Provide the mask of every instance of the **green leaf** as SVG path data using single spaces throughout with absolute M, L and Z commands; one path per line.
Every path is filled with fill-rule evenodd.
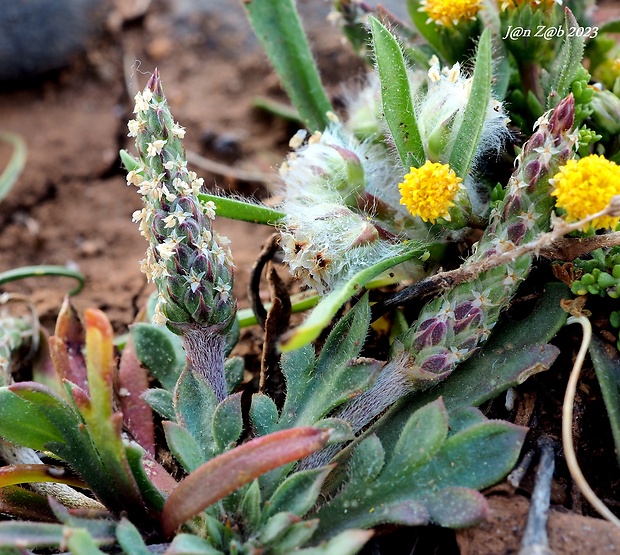
M 250 0 L 242 3 L 252 27 L 280 78 L 283 86 L 300 116 L 311 131 L 322 130 L 330 123 L 325 113 L 333 109 L 323 88 L 298 15 L 293 0 Z
M 152 555 L 152 552 L 149 550 L 136 527 L 128 520 L 126 518 L 122 518 L 116 529 L 117 538 L 120 545 L 126 555 Z
M 281 512 L 291 513 L 299 517 L 303 517 L 315 503 L 321 491 L 321 487 L 332 468 L 330 465 L 329 467 L 295 472 L 285 479 L 266 503 L 262 517 L 263 523 L 274 515 Z
M 565 11 L 564 39 L 562 47 L 550 75 L 550 89 L 545 91 L 547 94 L 547 109 L 554 108 L 570 91 L 571 84 L 579 72 L 584 53 L 585 40 L 583 36 L 569 36 L 570 30 L 580 28 L 579 24 L 568 7 Z
M 354 555 L 359 552 L 362 548 L 373 535 L 373 531 L 353 530 L 350 529 L 343 532 L 317 547 L 313 547 L 296 551 L 296 555 Z
M 609 419 L 615 446 L 616 456 L 620 464 L 620 359 L 617 349 L 610 346 L 597 336 L 593 336 L 589 349 L 596 375 L 600 385 Z
M 245 365 L 244 358 L 237 356 L 226 359 L 224 366 L 225 373 L 228 392 L 230 395 L 242 382 L 244 377 Z
M 333 368 L 346 363 L 358 356 L 363 347 L 370 323 L 370 306 L 367 292 L 353 309 L 340 319 L 328 336 L 315 363 L 315 374 L 323 376 Z
M 298 548 L 309 540 L 314 534 L 318 526 L 318 520 L 314 520 L 302 521 L 294 523 L 287 528 L 282 535 L 278 538 L 273 550 L 274 555 L 286 555 L 298 552 Z
M 482 489 L 488 487 L 503 478 L 512 468 L 517 460 L 527 429 L 502 421 L 487 421 L 466 429 L 448 438 L 438 454 L 426 465 L 415 472 L 415 479 L 418 484 L 434 483 L 436 489 L 447 487 L 465 487 L 475 489 Z M 480 464 L 480 453 L 484 453 L 484 464 Z M 454 465 L 454 461 L 459 461 L 459 465 Z
M 378 437 L 374 433 L 365 439 L 356 447 L 350 460 L 348 468 L 349 478 L 350 482 L 371 482 L 377 477 L 383 468 L 385 459 L 385 452 Z
M 259 542 L 263 545 L 267 545 L 276 543 L 290 527 L 300 519 L 294 515 L 282 512 L 274 515 L 261 527 L 260 534 L 258 538 Z
M 135 347 L 136 355 L 142 364 L 147 367 L 154 377 L 160 382 L 163 387 L 169 391 L 173 391 L 185 363 L 185 357 L 175 347 L 169 337 L 169 332 L 149 324 L 139 323 L 130 326 L 130 331 Z
M 150 462 L 153 466 L 149 468 L 150 476 L 145 470 L 142 460 L 146 453 L 136 444 L 127 444 L 126 449 L 127 459 L 134 478 L 142 496 L 148 505 L 158 511 L 162 510 L 165 501 L 165 497 L 155 486 L 152 480 L 153 474 L 157 472 L 165 472 L 163 468 L 157 469 L 152 460 Z
M 196 379 L 192 371 L 187 366 L 178 381 L 174 395 L 174 403 L 178 421 L 192 436 L 200 448 L 205 461 L 213 457 L 216 452 L 216 447 L 213 435 L 213 417 L 217 404 L 213 390 L 205 381 Z
M 227 218 L 259 224 L 274 226 L 287 215 L 286 214 L 265 206 L 235 199 L 205 193 L 201 193 L 197 195 L 201 203 L 214 202 L 217 216 Z
M 46 449 L 46 445 L 63 441 L 63 437 L 59 431 L 35 405 L 12 392 L 8 387 L 1 387 L 0 392 L 0 436 L 12 443 L 42 451 Z
M 159 388 L 152 388 L 143 393 L 142 397 L 149 405 L 155 411 L 164 418 L 172 421 L 176 420 L 176 415 L 174 407 L 172 392 Z
M 166 555 L 224 555 L 224 553 L 214 548 L 204 539 L 195 535 L 187 534 L 177 534 L 166 551 Z
M 324 429 L 330 429 L 331 433 L 328 443 L 328 445 L 352 441 L 355 437 L 350 423 L 344 419 L 338 418 L 325 418 L 315 422 L 313 426 Z
M 405 168 L 412 166 L 419 167 L 425 162 L 424 150 L 415 115 L 406 67 L 402 51 L 396 39 L 374 16 L 369 17 L 374 52 L 381 85 L 382 105 L 385 118 L 393 138 L 396 149 Z
M 429 462 L 436 454 L 446 440 L 448 433 L 448 414 L 442 402 L 435 401 L 421 408 L 412 415 L 402 430 L 400 437 L 394 448 L 393 454 L 385 469 L 386 475 L 392 472 L 396 474 L 412 471 L 416 468 Z
M 360 463 L 356 461 L 347 482 L 338 494 L 320 508 L 317 513 L 321 522 L 317 538 L 326 538 L 348 527 L 372 527 L 382 523 L 423 524 L 431 518 L 444 525 L 461 526 L 477 521 L 485 514 L 486 502 L 472 490 L 485 488 L 502 478 L 515 464 L 527 429 L 503 422 L 483 420 L 466 426 L 459 432 L 448 436 L 447 417 L 443 402 L 439 399 L 415 412 L 402 429 L 395 446 L 391 446 L 392 456 L 380 472 L 360 473 Z M 480 453 L 484 453 L 484 464 L 480 463 Z
M 105 553 L 98 548 L 96 543 L 87 530 L 83 529 L 72 529 L 66 536 L 65 541 L 69 550 L 75 553 L 79 553 L 81 555 L 105 555 Z
M 474 525 L 486 519 L 488 512 L 488 505 L 483 495 L 476 491 L 468 488 L 453 487 L 449 487 L 429 495 L 424 501 L 424 505 L 429 512 L 429 516 L 433 522 L 441 526 L 453 528 L 461 528 Z
M 258 480 L 254 480 L 251 485 L 247 488 L 239 508 L 238 514 L 239 518 L 243 519 L 245 525 L 249 530 L 254 531 L 258 529 L 262 515 L 261 507 L 262 503 L 260 487 Z
M 252 396 L 252 404 L 250 410 L 250 417 L 252 424 L 257 436 L 263 436 L 276 430 L 279 417 L 278 409 L 274 401 L 266 395 L 258 393 Z
M 203 452 L 197 442 L 187 429 L 175 422 L 165 421 L 162 424 L 166 438 L 167 444 L 171 452 L 174 456 L 188 473 L 194 471 L 207 460 Z
M 6 521 L 0 523 L 0 548 L 10 548 L 16 545 L 16 539 L 19 539 L 21 549 L 30 549 L 50 547 L 59 547 L 64 544 L 65 540 L 79 530 L 77 529 L 60 524 L 35 522 L 20 522 Z M 108 525 L 100 528 L 101 533 L 95 535 L 95 539 L 98 544 L 111 544 L 115 540 L 112 526 Z M 81 530 L 88 533 L 86 529 L 82 528 Z
M 10 144 L 13 148 L 13 153 L 8 163 L 0 175 L 0 202 L 5 198 L 15 184 L 25 165 L 27 156 L 27 149 L 25 141 L 19 135 L 12 133 L 5 132 L 0 134 L 0 141 Z
M 488 104 L 491 96 L 492 69 L 491 42 L 491 32 L 486 28 L 480 37 L 477 53 L 470 95 L 463 117 L 462 123 L 458 131 L 450 156 L 449 165 L 459 177 L 465 179 L 471 165 L 482 131 L 486 117 Z
M 218 453 L 225 451 L 234 447 L 241 434 L 243 427 L 243 422 L 241 404 L 241 393 L 237 393 L 226 398 L 218 405 L 214 412 L 212 425 L 213 429 L 212 433 L 214 438 Z
M 614 20 L 608 21 L 602 24 L 599 29 L 599 33 L 620 33 L 620 19 L 616 19 Z

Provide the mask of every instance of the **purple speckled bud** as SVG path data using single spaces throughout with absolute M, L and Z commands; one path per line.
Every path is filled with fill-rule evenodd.
M 518 222 L 508 226 L 507 231 L 507 235 L 508 239 L 514 243 L 515 245 L 519 245 L 525 236 L 527 230 L 527 226 L 522 222 Z
M 542 165 L 539 160 L 532 160 L 527 163 L 524 169 L 524 174 L 525 180 L 531 188 L 536 184 L 543 170 Z
M 516 216 L 520 214 L 522 210 L 522 202 L 520 198 L 516 195 L 511 195 L 506 198 L 504 207 L 502 213 L 502 219 L 507 220 L 511 217 Z
M 552 114 L 550 119 L 549 128 L 550 132 L 556 137 L 556 146 L 561 139 L 561 134 L 569 131 L 572 129 L 574 121 L 574 111 L 575 107 L 574 98 L 572 93 L 566 97 L 557 105 Z
M 466 301 L 461 303 L 455 308 L 454 313 L 455 320 L 453 326 L 453 330 L 455 334 L 459 334 L 464 330 L 471 327 L 472 328 L 477 326 L 482 322 L 483 318 L 482 310 L 471 301 Z
M 447 324 L 443 321 L 435 319 L 431 319 L 423 322 L 420 326 L 418 333 L 414 336 L 414 340 L 413 344 L 416 349 L 420 350 L 426 347 L 431 347 L 440 344 L 445 336 L 447 329 Z
M 524 155 L 530 154 L 532 152 L 537 148 L 542 147 L 545 143 L 546 138 L 546 134 L 542 130 L 538 130 L 533 134 L 524 147 Z
M 437 375 L 440 375 L 451 370 L 453 366 L 454 356 L 451 351 L 446 349 L 445 352 L 434 354 L 426 358 L 419 368 L 425 373 Z

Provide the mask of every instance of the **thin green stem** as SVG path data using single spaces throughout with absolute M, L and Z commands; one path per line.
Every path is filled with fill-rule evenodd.
M 79 272 L 63 266 L 45 265 L 39 266 L 30 266 L 17 268 L 0 273 L 0 285 L 22 279 L 33 277 L 42 277 L 55 276 L 68 277 L 76 280 L 80 283 L 68 294 L 72 296 L 81 291 L 85 283 L 85 276 Z

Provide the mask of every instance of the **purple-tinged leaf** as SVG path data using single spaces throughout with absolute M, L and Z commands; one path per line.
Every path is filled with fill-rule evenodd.
M 155 434 L 152 409 L 142 397 L 143 393 L 147 391 L 149 387 L 146 371 L 141 365 L 136 355 L 132 338 L 130 334 L 120 360 L 118 378 L 118 389 L 117 393 L 124 418 L 125 425 L 137 443 L 153 456 L 155 455 Z
M 50 340 L 49 333 L 42 328 L 39 337 L 39 348 L 35 358 L 32 364 L 32 377 L 33 381 L 40 383 L 50 388 L 58 394 L 63 395 L 64 393 L 61 379 L 54 365 L 51 355 L 49 340 Z
M 65 297 L 56 324 L 55 335 L 50 338 L 50 354 L 59 376 L 77 385 L 88 392 L 87 373 L 86 364 L 83 352 L 85 341 L 85 332 L 76 312 L 70 302 L 69 297 Z

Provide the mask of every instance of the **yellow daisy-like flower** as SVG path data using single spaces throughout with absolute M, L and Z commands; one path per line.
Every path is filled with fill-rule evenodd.
M 434 22 L 439 25 L 450 27 L 464 20 L 473 20 L 482 6 L 482 0 L 422 0 L 418 11 L 427 13 L 429 17 L 427 23 Z
M 441 218 L 448 221 L 450 220 L 449 208 L 455 204 L 454 200 L 458 192 L 462 187 L 462 179 L 456 175 L 449 165 L 427 161 L 421 168 L 410 167 L 410 172 L 404 176 L 404 181 L 398 185 L 402 197 L 399 204 L 405 205 L 410 213 L 432 223 Z
M 551 194 L 556 197 L 556 206 L 566 211 L 566 221 L 573 222 L 581 220 L 604 209 L 613 197 L 620 194 L 620 166 L 602 156 L 596 155 L 590 155 L 578 160 L 569 160 L 554 177 L 551 182 L 555 188 Z M 594 220 L 584 227 L 584 231 L 593 228 L 615 228 L 620 221 L 619 217 L 604 216 Z

